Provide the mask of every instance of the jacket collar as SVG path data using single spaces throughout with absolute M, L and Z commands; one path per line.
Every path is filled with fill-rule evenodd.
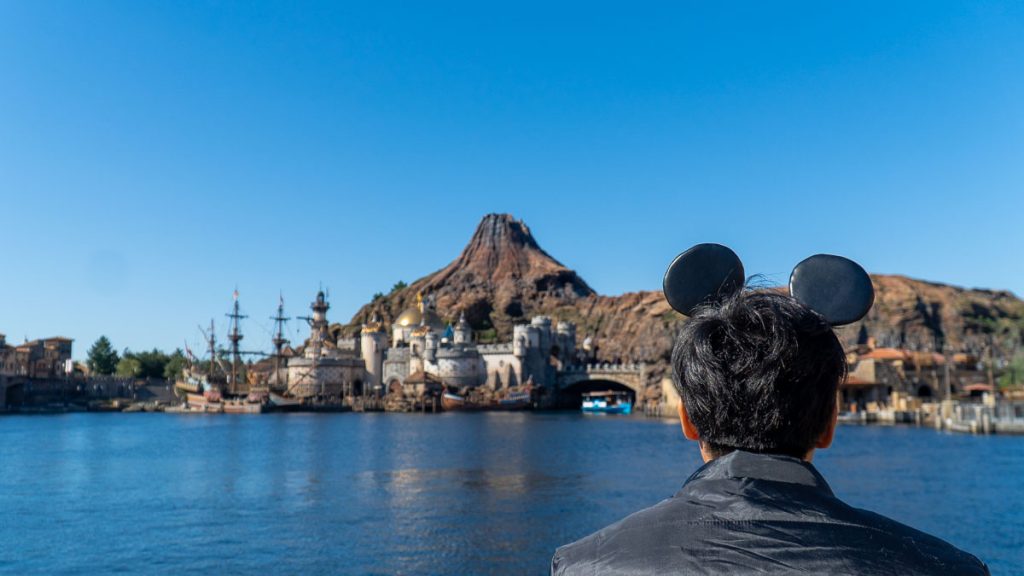
M 692 483 L 708 480 L 739 479 L 748 479 L 808 486 L 829 496 L 835 496 L 825 480 L 812 464 L 797 458 L 781 455 L 751 453 L 737 450 L 708 462 L 694 473 L 686 482 L 681 493 Z

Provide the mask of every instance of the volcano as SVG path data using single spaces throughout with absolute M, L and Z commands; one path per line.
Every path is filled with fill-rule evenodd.
M 674 335 L 685 318 L 671 310 L 660 291 L 645 291 L 613 296 L 598 295 L 579 275 L 543 250 L 526 224 L 508 214 L 486 214 L 461 254 L 446 267 L 364 305 L 342 330 L 353 335 L 376 312 L 387 326 L 404 310 L 415 305 L 417 294 L 431 295 L 443 320 L 453 322 L 464 313 L 480 341 L 509 341 L 514 324 L 528 322 L 532 316 L 542 314 L 576 323 L 578 339 L 590 337 L 596 341 L 598 361 L 646 362 L 652 367 L 648 372 L 653 380 L 667 374 Z M 967 351 L 985 347 L 990 334 L 1004 350 L 1017 350 L 1024 341 L 1024 303 L 1008 291 L 973 290 L 894 275 L 871 275 L 876 292 L 875 307 L 863 321 L 841 329 L 838 335 L 849 347 L 871 336 L 882 345 L 920 349 L 953 348 Z

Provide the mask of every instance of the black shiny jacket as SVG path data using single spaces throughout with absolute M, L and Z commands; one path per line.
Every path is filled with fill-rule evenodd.
M 785 456 L 752 454 L 737 451 L 711 461 L 693 474 L 674 497 L 634 514 L 602 530 L 557 550 L 550 566 L 552 575 L 805 573 L 818 574 L 925 574 L 929 575 L 988 574 L 988 568 L 975 557 L 939 539 L 879 515 L 849 506 L 837 499 L 822 476 L 808 462 Z

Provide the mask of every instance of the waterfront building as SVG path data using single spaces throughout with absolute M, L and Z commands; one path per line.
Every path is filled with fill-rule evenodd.
M 29 341 L 19 345 L 8 345 L 5 334 L 0 334 L 0 375 L 7 376 L 21 376 L 31 378 L 54 378 L 64 376 L 71 373 L 72 339 L 59 336 Z
M 330 333 L 327 317 L 329 306 L 324 293 L 320 290 L 311 306 L 314 316 L 305 318 L 310 324 L 310 335 L 301 352 L 287 359 L 287 393 L 297 398 L 308 399 L 316 398 L 323 402 L 340 402 L 345 396 L 363 394 L 362 388 L 366 375 L 366 365 L 356 348 L 354 339 L 337 338 Z
M 416 400 L 447 387 L 459 391 L 477 390 L 487 394 L 502 394 L 527 387 L 552 391 L 558 389 L 558 376 L 578 363 L 575 324 L 565 321 L 554 323 L 548 316 L 536 316 L 527 324 L 514 326 L 512 339 L 507 342 L 480 344 L 474 341 L 473 329 L 463 313 L 453 324 L 443 321 L 431 296 L 418 295 L 416 303 L 398 315 L 389 330 L 376 313 L 361 326 L 358 335 L 345 337 L 343 326 L 329 324 L 327 316 L 330 305 L 322 290 L 311 305 L 312 316 L 305 318 L 311 330 L 304 344 L 290 348 L 279 334 L 275 342 L 279 350 L 274 357 L 262 361 L 252 368 L 254 386 L 267 386 L 271 391 L 314 402 L 347 402 L 358 396 L 388 396 L 394 399 Z
M 383 386 L 388 393 L 416 397 L 423 393 L 422 379 L 433 376 L 440 384 L 463 390 L 483 387 L 492 392 L 529 385 L 536 387 L 554 387 L 559 368 L 572 364 L 575 356 L 576 328 L 571 322 L 559 322 L 553 329 L 550 317 L 536 315 L 529 324 L 513 326 L 512 341 L 498 344 L 478 344 L 473 342 L 473 330 L 462 313 L 455 325 L 445 325 L 436 311 L 433 298 L 419 295 L 415 306 L 403 311 L 392 325 L 392 346 L 385 351 L 382 366 Z M 369 323 L 362 332 L 378 341 L 379 323 Z

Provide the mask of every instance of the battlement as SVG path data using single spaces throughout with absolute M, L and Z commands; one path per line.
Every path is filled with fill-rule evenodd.
M 573 365 L 565 367 L 561 372 L 565 373 L 604 372 L 639 372 L 645 369 L 645 363 L 592 363 L 584 365 Z
M 408 361 L 410 357 L 410 348 L 389 348 L 385 353 L 386 360 L 391 361 Z
M 353 337 L 351 338 L 338 338 L 336 345 L 337 349 L 341 350 L 350 351 L 355 351 L 358 346 L 358 339 Z
M 442 347 L 437 349 L 435 354 L 437 358 L 465 358 L 478 356 L 477 351 L 475 351 L 470 348 L 460 346 L 458 347 Z
M 511 353 L 513 349 L 512 343 L 500 343 L 496 344 L 486 344 L 476 346 L 481 354 L 498 354 Z

